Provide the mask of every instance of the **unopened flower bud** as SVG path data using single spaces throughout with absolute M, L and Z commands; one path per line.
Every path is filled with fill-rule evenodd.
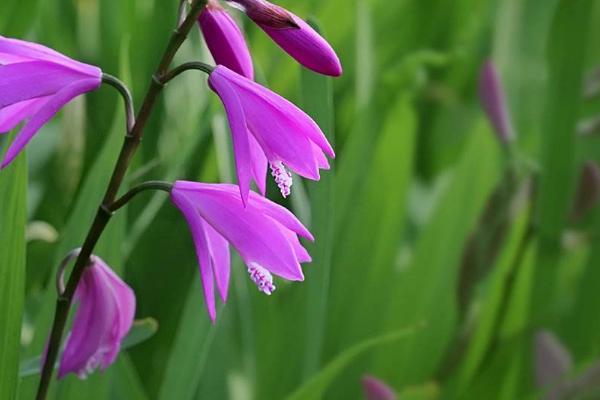
M 483 65 L 480 72 L 480 78 L 479 93 L 482 104 L 491 123 L 500 140 L 504 145 L 514 140 L 515 136 L 510 114 L 507 104 L 505 93 L 497 70 L 491 60 L 486 60 Z

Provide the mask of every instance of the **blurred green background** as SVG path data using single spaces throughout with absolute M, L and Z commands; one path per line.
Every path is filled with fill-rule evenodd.
M 600 357 L 600 249 L 599 179 L 592 173 L 579 185 L 583 165 L 600 160 L 599 128 L 592 123 L 600 107 L 593 76 L 600 62 L 600 6 L 593 0 L 347 0 L 280 1 L 299 16 L 313 18 L 339 54 L 346 73 L 339 79 L 324 78 L 302 69 L 238 11 L 231 11 L 245 27 L 260 82 L 309 111 L 336 145 L 335 166 L 319 183 L 295 181 L 289 206 L 310 228 L 318 240 L 308 247 L 315 261 L 305 267 L 307 280 L 299 285 L 280 282 L 274 296 L 265 296 L 256 290 L 236 255 L 230 297 L 212 327 L 204 308 L 193 245 L 184 221 L 163 193 L 143 194 L 114 218 L 96 250 L 136 290 L 138 319 L 153 318 L 158 324 L 157 332 L 124 351 L 114 366 L 83 381 L 70 377 L 52 385 L 52 399 L 363 399 L 360 380 L 365 373 L 381 377 L 405 399 L 527 399 L 548 396 L 533 377 L 549 373 L 561 398 L 597 398 L 600 378 L 597 361 Z M 27 361 L 41 354 L 52 317 L 55 295 L 53 283 L 55 266 L 69 250 L 80 245 L 98 206 L 123 139 L 124 122 L 121 101 L 111 89 L 103 88 L 71 103 L 35 138 L 24 157 L 0 174 L 0 397 L 9 398 L 17 383 L 20 399 L 32 399 L 39 376 L 27 371 Z M 0 31 L 1 35 L 39 42 L 97 66 L 129 83 L 138 105 L 176 19 L 177 2 L 143 0 L 1 0 Z M 188 72 L 166 87 L 128 177 L 128 185 L 147 179 L 233 181 L 231 147 L 224 111 L 200 73 Z M 503 79 L 518 138 L 511 148 L 502 147 L 482 110 L 477 93 L 479 66 L 491 56 Z M 210 59 L 196 28 L 175 60 Z M 136 334 L 148 337 L 154 325 L 142 322 Z M 281 200 L 276 188 L 269 187 L 270 198 Z M 585 135 L 577 131 L 582 121 L 589 123 Z

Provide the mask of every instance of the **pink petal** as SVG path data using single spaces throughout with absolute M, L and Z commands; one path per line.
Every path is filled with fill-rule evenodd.
M 332 76 L 340 76 L 342 73 L 342 66 L 336 54 L 331 45 L 303 20 L 295 15 L 288 11 L 299 28 L 287 28 L 281 29 L 277 28 L 273 28 L 263 24 L 258 24 L 280 47 L 301 64 L 307 68 L 319 73 Z
M 243 90 L 243 93 L 252 97 L 254 101 L 266 103 L 270 109 L 269 114 L 276 115 L 278 118 L 287 119 L 289 124 L 297 127 L 293 130 L 300 132 L 305 135 L 318 146 L 328 155 L 333 158 L 335 154 L 332 147 L 316 122 L 302 110 L 294 104 L 288 100 L 274 92 L 222 66 L 218 66 L 215 71 L 222 75 L 222 77 L 230 81 L 238 89 Z
M 101 70 L 97 67 L 82 63 L 72 59 L 45 46 L 35 43 L 14 39 L 7 38 L 0 36 L 0 63 L 3 63 L 3 54 L 12 55 L 13 60 L 19 59 L 26 60 L 44 60 L 63 65 L 71 69 L 94 78 L 100 79 L 102 74 Z
M 45 61 L 29 61 L 25 62 L 0 66 L 0 109 L 19 102 L 39 97 L 51 95 L 59 91 L 65 87 L 75 82 L 82 80 L 82 75 L 61 65 Z
M 216 318 L 216 311 L 214 291 L 214 283 L 213 268 L 211 263 L 211 259 L 205 234 L 202 218 L 195 208 L 194 204 L 185 196 L 178 196 L 176 191 L 171 197 L 174 203 L 184 215 L 190 229 L 194 243 L 202 280 L 205 303 L 211 321 L 214 322 Z
M 216 79 L 214 72 L 209 76 L 209 82 L 221 99 L 224 105 L 228 118 L 231 130 L 232 136 L 238 181 L 243 202 L 246 203 L 250 189 L 250 183 L 252 171 L 252 164 L 248 134 L 244 112 L 240 100 L 230 84 L 226 80 L 220 79 Z
M 264 196 L 266 195 L 266 181 L 268 165 L 268 161 L 263 150 L 259 144 L 256 140 L 253 135 L 248 135 L 249 145 L 252 163 L 252 171 L 255 182 L 261 194 Z
M 193 183 L 182 184 L 177 181 L 172 192 L 172 197 L 180 196 L 188 198 L 203 219 L 232 244 L 247 264 L 255 262 L 277 275 L 289 280 L 303 280 L 303 274 L 292 245 L 281 231 L 282 225 L 270 218 L 265 218 L 265 214 L 251 203 L 244 207 L 241 202 L 239 194 L 232 185 L 200 184 L 195 188 L 190 190 L 184 187 L 194 187 Z
M 230 256 L 229 245 L 226 239 L 224 238 L 208 224 L 202 221 L 201 225 L 204 231 L 208 249 L 212 262 L 212 266 L 220 296 L 223 302 L 227 302 L 227 296 L 230 277 Z
M 110 329 L 114 320 L 118 315 L 115 300 L 106 286 L 105 279 L 90 267 L 84 272 L 88 290 L 87 297 L 80 299 L 80 309 L 76 315 L 70 336 L 66 343 L 65 350 L 61 358 L 61 364 L 59 370 L 59 377 L 69 372 L 75 372 L 81 377 L 85 377 L 89 361 L 107 351 L 112 343 L 108 340 L 110 336 Z
M 66 104 L 75 97 L 83 93 L 93 90 L 99 86 L 100 82 L 93 79 L 85 79 L 71 84 L 58 92 L 47 101 L 36 113 L 19 133 L 9 148 L 1 165 L 0 168 L 6 167 L 18 154 L 45 123 L 49 120 Z
M 35 114 L 39 109 L 44 104 L 48 101 L 49 97 L 42 97 L 15 103 L 0 110 L 0 133 L 5 133 L 15 128 L 19 123 Z
M 251 56 L 242 32 L 232 17 L 217 3 L 209 2 L 207 6 L 200 15 L 198 21 L 206 43 L 216 63 L 220 65 L 224 65 L 240 74 L 245 76 L 250 79 L 254 79 L 254 74 Z

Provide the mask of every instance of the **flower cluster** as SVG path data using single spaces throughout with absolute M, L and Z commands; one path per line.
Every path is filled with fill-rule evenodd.
M 226 302 L 230 276 L 230 245 L 237 250 L 247 267 L 249 278 L 261 292 L 270 295 L 275 291 L 274 276 L 291 281 L 304 280 L 301 264 L 312 260 L 298 237 L 314 240 L 311 234 L 291 212 L 265 197 L 269 170 L 283 197 L 291 195 L 293 172 L 308 179 L 319 180 L 319 169 L 329 169 L 328 157 L 335 157 L 334 150 L 317 124 L 305 113 L 291 102 L 255 82 L 252 58 L 243 33 L 227 10 L 216 0 L 207 0 L 198 14 L 198 25 L 217 66 L 209 68 L 209 85 L 222 101 L 230 124 L 238 185 L 180 181 L 169 186 L 170 198 L 188 223 L 196 250 L 208 314 L 214 323 L 216 317 L 215 292 Z M 99 68 L 76 61 L 41 45 L 0 36 L 0 132 L 4 133 L 25 122 L 4 156 L 2 168 L 10 164 L 41 127 L 74 97 L 97 89 L 107 77 Z M 135 310 L 135 297 L 132 290 L 99 258 L 92 255 L 74 294 L 79 306 L 61 358 L 59 377 L 72 372 L 83 378 L 98 367 L 104 369 L 115 360 L 122 340 L 132 326 Z M 281 7 L 263 0 L 231 0 L 226 3 L 241 10 L 287 53 L 305 67 L 324 75 L 339 76 L 342 72 L 340 61 L 331 46 L 305 21 Z M 259 193 L 250 189 L 253 181 Z M 110 209 L 110 204 L 103 204 L 104 209 Z

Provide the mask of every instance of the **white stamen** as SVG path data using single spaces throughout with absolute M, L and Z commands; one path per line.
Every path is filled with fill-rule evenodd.
M 248 272 L 252 280 L 256 285 L 259 291 L 263 292 L 268 295 L 271 295 L 276 288 L 273 284 L 273 278 L 270 272 L 258 264 L 256 263 L 250 263 L 248 266 Z
M 272 176 L 274 177 L 275 181 L 280 189 L 282 196 L 285 198 L 290 195 L 291 191 L 292 181 L 292 176 L 290 172 L 285 168 L 284 164 L 280 161 L 272 161 L 270 165 Z

